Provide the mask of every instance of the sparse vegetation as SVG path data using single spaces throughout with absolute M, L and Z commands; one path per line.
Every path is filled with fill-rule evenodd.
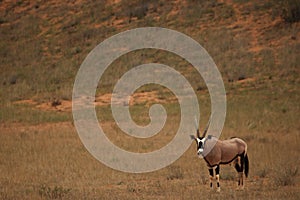
M 33 3 L 29 1 L 0 1 L 0 199 L 197 199 L 201 198 L 206 199 L 300 199 L 299 192 L 300 177 L 298 171 L 299 161 L 300 100 L 299 89 L 300 81 L 299 4 L 299 0 L 270 0 L 198 1 L 194 0 L 168 1 L 122 0 L 124 1 L 61 1 L 40 1 Z M 222 75 L 227 93 L 227 115 L 221 138 L 236 136 L 243 138 L 249 144 L 250 175 L 246 182 L 246 191 L 235 191 L 235 186 L 232 180 L 237 177 L 233 167 L 221 167 L 222 191 L 219 195 L 208 191 L 208 174 L 205 162 L 197 158 L 194 143 L 183 156 L 170 166 L 155 172 L 143 174 L 127 174 L 110 169 L 93 158 L 83 146 L 72 123 L 71 102 L 72 89 L 76 73 L 87 54 L 98 44 L 108 37 L 125 30 L 146 26 L 155 26 L 169 28 L 185 33 L 200 43 L 208 52 L 214 60 Z M 96 106 L 97 116 L 104 130 L 109 130 L 108 137 L 112 142 L 125 150 L 144 153 L 161 148 L 174 138 L 180 118 L 180 108 L 172 93 L 166 88 L 150 84 L 137 90 L 140 100 L 130 106 L 130 111 L 135 122 L 140 125 L 147 125 L 150 121 L 148 114 L 150 105 L 159 102 L 166 108 L 168 118 L 164 128 L 160 133 L 148 139 L 137 139 L 124 134 L 114 122 L 109 104 L 105 101 Z M 199 100 L 201 112 L 200 130 L 206 124 L 210 111 L 209 91 L 201 77 L 191 65 L 177 55 L 160 50 L 146 49 L 132 52 L 122 56 L 113 62 L 105 72 L 99 83 L 96 94 L 98 97 L 110 94 L 116 82 L 125 72 L 142 63 L 162 63 L 174 68 L 185 76 L 194 88 Z M 63 109 L 67 101 L 68 109 Z
M 298 172 L 298 166 L 294 166 L 288 165 L 283 164 L 282 166 L 278 166 L 278 169 L 275 169 L 274 181 L 277 186 L 286 186 L 295 185 L 296 183 L 297 176 Z
M 182 179 L 184 178 L 183 173 L 180 167 L 181 166 L 170 166 L 168 169 L 168 171 L 167 180 Z
M 224 180 L 235 181 L 237 180 L 237 174 L 233 166 L 229 168 L 227 167 L 229 166 L 220 166 L 222 167 L 221 171 L 222 169 L 222 173 L 220 175 L 220 179 Z
M 66 189 L 60 186 L 50 187 L 43 185 L 42 185 L 39 190 L 39 194 L 42 198 L 51 199 L 65 199 L 68 194 L 69 192 L 70 194 L 71 189 Z
M 300 21 L 300 1 L 298 0 L 281 0 L 280 3 L 281 8 L 280 13 L 282 17 L 286 22 L 290 22 L 291 23 Z
M 261 178 L 265 178 L 267 176 L 268 172 L 268 170 L 264 168 L 265 169 L 260 169 L 258 172 L 258 176 Z

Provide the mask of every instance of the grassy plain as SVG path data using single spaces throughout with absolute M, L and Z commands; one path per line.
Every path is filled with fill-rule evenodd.
M 300 199 L 299 155 L 300 131 L 300 95 L 299 91 L 300 81 L 300 23 L 287 20 L 289 14 L 282 12 L 286 7 L 274 1 L 250 1 L 244 0 L 222 1 L 196 1 L 192 0 L 178 1 L 113 1 L 51 1 L 0 1 L 0 191 L 0 199 L 211 199 Z M 227 115 L 221 139 L 237 136 L 242 138 L 249 144 L 250 174 L 244 191 L 236 191 L 237 176 L 232 166 L 221 166 L 221 194 L 208 189 L 208 172 L 204 161 L 197 158 L 194 144 L 175 163 L 161 170 L 144 174 L 131 174 L 115 171 L 100 163 L 90 155 L 81 142 L 74 127 L 70 108 L 73 84 L 77 71 L 88 52 L 105 39 L 124 30 L 146 26 L 158 26 L 180 31 L 190 36 L 200 43 L 209 53 L 216 63 L 223 77 L 227 95 Z M 147 62 L 159 62 L 170 66 L 185 75 L 196 92 L 200 103 L 201 114 L 200 129 L 206 124 L 210 110 L 209 94 L 203 81 L 190 64 L 181 58 L 167 52 L 149 49 L 129 53 L 116 60 L 105 73 L 99 82 L 96 111 L 103 129 L 110 133 L 109 137 L 115 144 L 129 151 L 142 152 L 152 151 L 161 147 L 171 141 L 177 130 L 176 124 L 180 119 L 179 106 L 173 94 L 165 88 L 153 85 L 144 86 L 137 91 L 137 98 L 131 107 L 132 118 L 140 125 L 149 123 L 148 108 L 152 103 L 161 102 L 168 111 L 168 120 L 163 130 L 154 137 L 146 139 L 136 139 L 125 134 L 115 125 L 107 99 L 119 77 L 134 66 Z

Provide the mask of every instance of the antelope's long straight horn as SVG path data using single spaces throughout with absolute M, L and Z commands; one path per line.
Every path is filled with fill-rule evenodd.
M 197 131 L 197 137 L 200 138 L 200 133 L 198 128 Z
M 213 117 L 210 117 L 210 118 L 203 133 L 203 136 L 201 137 L 205 137 L 210 124 L 211 118 Z
M 199 133 L 198 123 L 195 115 L 195 127 L 198 139 L 200 136 L 200 131 Z

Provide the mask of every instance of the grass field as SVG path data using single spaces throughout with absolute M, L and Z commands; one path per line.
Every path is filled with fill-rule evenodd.
M 4 1 L 0 2 L 0 160 L 0 199 L 226 199 L 300 199 L 299 147 L 300 141 L 300 75 L 300 43 L 299 0 L 284 0 L 278 1 L 268 0 L 198 1 L 192 0 L 176 1 L 145 1 L 141 0 L 91 1 Z M 186 34 L 200 43 L 208 52 L 217 64 L 224 81 L 227 98 L 227 115 L 221 139 L 237 136 L 247 141 L 250 164 L 250 171 L 244 191 L 236 190 L 237 176 L 233 166 L 221 166 L 221 193 L 209 190 L 208 170 L 204 161 L 197 158 L 195 143 L 186 151 L 181 158 L 168 167 L 151 173 L 133 174 L 116 171 L 97 161 L 83 146 L 74 127 L 71 109 L 72 91 L 76 73 L 87 54 L 99 43 L 111 36 L 122 31 L 144 26 L 155 26 L 173 29 Z M 159 134 L 147 139 L 139 139 L 131 137 L 121 131 L 113 120 L 109 103 L 112 90 L 118 79 L 127 71 L 140 64 L 153 62 L 165 64 L 177 70 L 187 78 L 195 91 L 199 101 L 201 113 L 200 127 L 201 131 L 209 118 L 210 108 L 209 94 L 205 83 L 192 66 L 179 56 L 160 50 L 147 49 L 128 53 L 114 61 L 99 81 L 96 97 L 96 112 L 104 131 L 112 133 L 108 136 L 113 143 L 126 150 L 136 152 L 149 152 L 160 148 L 167 144 L 175 136 L 180 118 L 179 104 L 172 92 L 163 87 L 155 85 L 144 86 L 136 91 L 130 110 L 134 121 L 141 126 L 149 123 L 148 110 L 153 103 L 160 103 L 167 109 L 168 117 L 165 126 Z

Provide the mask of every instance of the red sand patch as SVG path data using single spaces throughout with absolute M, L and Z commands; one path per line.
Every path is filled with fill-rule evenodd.
M 64 100 L 56 100 L 51 102 L 39 103 L 33 100 L 30 99 L 26 100 L 15 101 L 14 104 L 24 104 L 31 105 L 38 109 L 48 111 L 69 112 L 71 112 L 72 108 L 72 101 Z M 148 105 L 154 103 L 152 102 L 159 103 L 174 102 L 177 100 L 175 96 L 168 97 L 168 99 L 163 99 L 158 97 L 158 93 L 156 91 L 152 91 L 150 92 L 144 92 L 134 93 L 131 97 L 129 103 L 130 106 L 138 104 L 144 104 Z M 106 106 L 111 104 L 111 99 L 112 95 L 113 94 L 109 93 L 96 97 L 95 100 L 95 106 Z

